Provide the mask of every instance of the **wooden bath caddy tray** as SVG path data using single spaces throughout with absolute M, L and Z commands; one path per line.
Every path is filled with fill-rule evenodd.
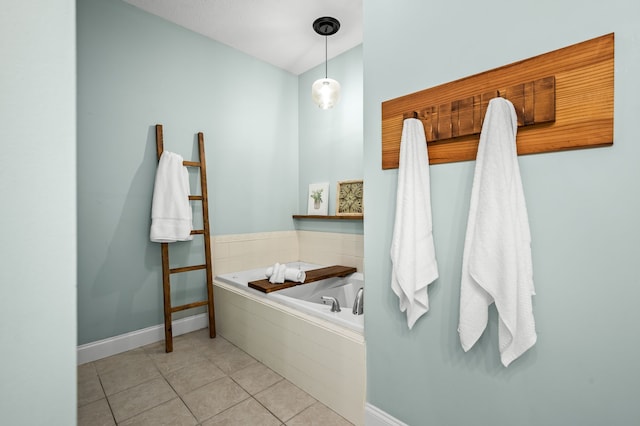
M 286 281 L 282 283 L 271 284 L 268 279 L 265 279 L 249 282 L 248 286 L 257 290 L 268 293 L 299 285 L 303 285 L 309 283 L 333 277 L 342 277 L 358 271 L 355 267 L 350 267 L 336 265 L 332 266 L 306 271 L 306 280 L 302 283 L 290 281 Z

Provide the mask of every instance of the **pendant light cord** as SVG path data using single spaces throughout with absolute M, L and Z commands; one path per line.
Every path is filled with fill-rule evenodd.
M 327 71 L 328 54 L 327 41 L 328 37 L 326 35 L 325 38 L 325 79 L 326 79 L 328 74 Z

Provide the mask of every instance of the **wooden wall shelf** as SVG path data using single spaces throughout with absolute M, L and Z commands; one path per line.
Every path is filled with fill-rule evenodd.
M 338 216 L 318 215 L 293 215 L 292 218 L 295 219 L 310 219 L 331 220 L 363 220 L 363 216 Z
M 382 103 L 382 169 L 398 168 L 400 143 L 404 119 L 410 117 L 419 119 L 424 123 L 430 164 L 472 160 L 476 157 L 482 113 L 490 98 L 500 96 L 511 100 L 517 111 L 519 124 L 525 126 L 518 130 L 517 139 L 518 155 L 613 145 L 614 95 L 614 33 L 603 36 L 458 80 L 386 101 Z

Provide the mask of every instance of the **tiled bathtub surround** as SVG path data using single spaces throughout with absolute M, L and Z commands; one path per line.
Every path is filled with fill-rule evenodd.
M 355 234 L 333 233 L 306 231 L 284 231 L 274 232 L 213 236 L 213 249 L 214 273 L 219 274 L 255 268 L 271 264 L 298 261 L 327 265 L 337 264 L 356 267 L 359 272 L 363 272 L 363 235 Z
M 365 385 L 365 358 L 364 339 L 362 335 L 309 316 L 260 297 L 245 289 L 237 288 L 221 282 L 216 282 L 214 291 L 216 295 L 216 327 L 220 335 L 261 361 L 267 366 L 348 420 L 358 425 L 363 424 Z M 363 235 L 302 231 L 263 233 L 214 237 L 215 275 L 262 267 L 278 262 L 302 261 L 317 264 L 354 266 L 361 272 L 363 268 Z
M 282 263 L 296 261 L 298 256 L 298 236 L 296 231 L 285 231 L 281 232 L 272 232 L 228 235 L 212 236 L 214 275 L 254 268 L 278 262 Z
M 216 326 L 218 334 L 237 346 L 348 420 L 357 425 L 363 425 L 366 374 L 364 337 L 358 333 L 309 316 L 228 284 L 215 282 L 216 304 Z
M 301 261 L 324 265 L 332 265 L 336 264 L 356 267 L 359 272 L 363 272 L 364 246 L 363 235 L 359 234 L 332 233 L 305 231 L 298 231 L 299 259 Z

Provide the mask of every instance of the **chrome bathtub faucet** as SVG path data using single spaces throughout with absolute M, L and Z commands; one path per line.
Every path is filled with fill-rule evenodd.
M 321 296 L 321 298 L 326 305 L 327 301 L 332 301 L 331 312 L 341 312 L 340 306 L 338 301 L 335 297 L 325 296 Z
M 357 292 L 353 305 L 352 312 L 355 315 L 361 315 L 363 314 L 364 306 L 364 295 L 363 297 L 364 290 L 362 286 Z

